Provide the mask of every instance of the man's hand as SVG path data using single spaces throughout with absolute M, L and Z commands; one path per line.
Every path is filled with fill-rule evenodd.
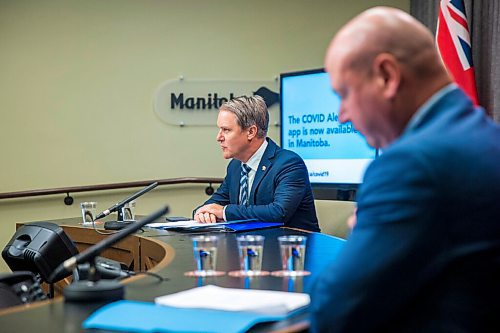
M 215 223 L 218 221 L 223 221 L 223 206 L 216 204 L 209 204 L 198 208 L 199 209 L 195 212 L 194 219 L 197 221 L 203 223 Z

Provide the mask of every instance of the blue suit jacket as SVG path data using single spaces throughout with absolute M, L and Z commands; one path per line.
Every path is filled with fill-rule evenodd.
M 313 231 L 319 231 L 313 196 L 306 167 L 302 159 L 295 153 L 281 148 L 268 138 L 268 145 L 264 153 L 255 176 L 250 193 L 248 206 L 238 205 L 241 162 L 234 159 L 228 164 L 226 176 L 222 184 L 213 196 L 203 204 L 216 203 L 227 207 L 225 212 L 227 220 L 256 219 L 260 221 L 282 222 L 287 226 Z
M 455 89 L 445 95 L 435 104 L 416 127 L 406 132 L 369 166 L 358 195 L 357 223 L 338 260 L 330 265 L 315 281 L 312 293 L 312 330 L 338 332 L 500 332 L 500 185 L 500 127 L 485 115 L 482 109 L 474 109 L 470 101 L 461 90 Z

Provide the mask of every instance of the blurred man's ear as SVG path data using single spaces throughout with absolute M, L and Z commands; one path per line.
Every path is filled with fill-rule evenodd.
M 383 86 L 383 94 L 385 98 L 392 99 L 396 95 L 398 90 L 401 79 L 401 70 L 400 65 L 396 58 L 392 54 L 386 53 L 382 53 L 377 56 L 374 60 L 373 67 L 375 75 L 377 75 L 380 81 Z
M 355 208 L 353 213 L 352 215 L 348 217 L 347 222 L 346 222 L 349 228 L 352 230 L 355 226 L 357 222 L 357 208 Z

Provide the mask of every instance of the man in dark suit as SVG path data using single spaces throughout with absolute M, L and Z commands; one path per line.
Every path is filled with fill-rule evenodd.
M 342 99 L 339 116 L 342 122 L 351 121 L 373 147 L 383 147 L 381 156 L 369 166 L 359 192 L 355 226 L 339 257 L 319 274 L 314 283 L 311 294 L 311 323 L 313 332 L 500 332 L 500 180 L 500 127 L 488 117 L 483 109 L 474 107 L 470 100 L 450 79 L 438 55 L 432 34 L 411 16 L 399 10 L 387 8 L 373 8 L 357 16 L 338 32 L 329 47 L 325 62 L 332 86 Z
M 312 192 L 309 181 L 307 169 L 302 159 L 295 153 L 278 147 L 271 139 L 266 138 L 269 120 L 269 114 L 264 100 L 259 96 L 246 97 L 242 96 L 229 101 L 223 104 L 220 109 L 217 121 L 218 130 L 217 139 L 221 147 L 225 159 L 232 159 L 227 168 L 227 173 L 223 183 L 210 199 L 195 211 L 194 217 L 196 221 L 211 223 L 222 221 L 253 219 L 272 222 L 283 222 L 285 226 L 298 228 L 313 231 L 319 231 Z

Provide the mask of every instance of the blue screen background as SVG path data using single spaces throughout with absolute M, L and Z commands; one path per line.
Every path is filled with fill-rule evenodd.
M 327 133 L 329 128 L 332 132 L 339 129 L 346 129 L 353 126 L 349 123 L 343 124 L 334 119 L 339 115 L 340 97 L 332 91 L 327 72 L 316 73 L 293 76 L 282 76 L 281 93 L 282 147 L 296 152 L 304 159 L 360 159 L 375 158 L 376 150 L 370 147 L 363 136 L 359 132 L 345 133 Z M 301 139 L 303 143 L 312 140 L 321 146 L 321 141 L 329 146 L 305 147 L 299 147 Z M 292 115 L 295 121 L 289 120 Z

